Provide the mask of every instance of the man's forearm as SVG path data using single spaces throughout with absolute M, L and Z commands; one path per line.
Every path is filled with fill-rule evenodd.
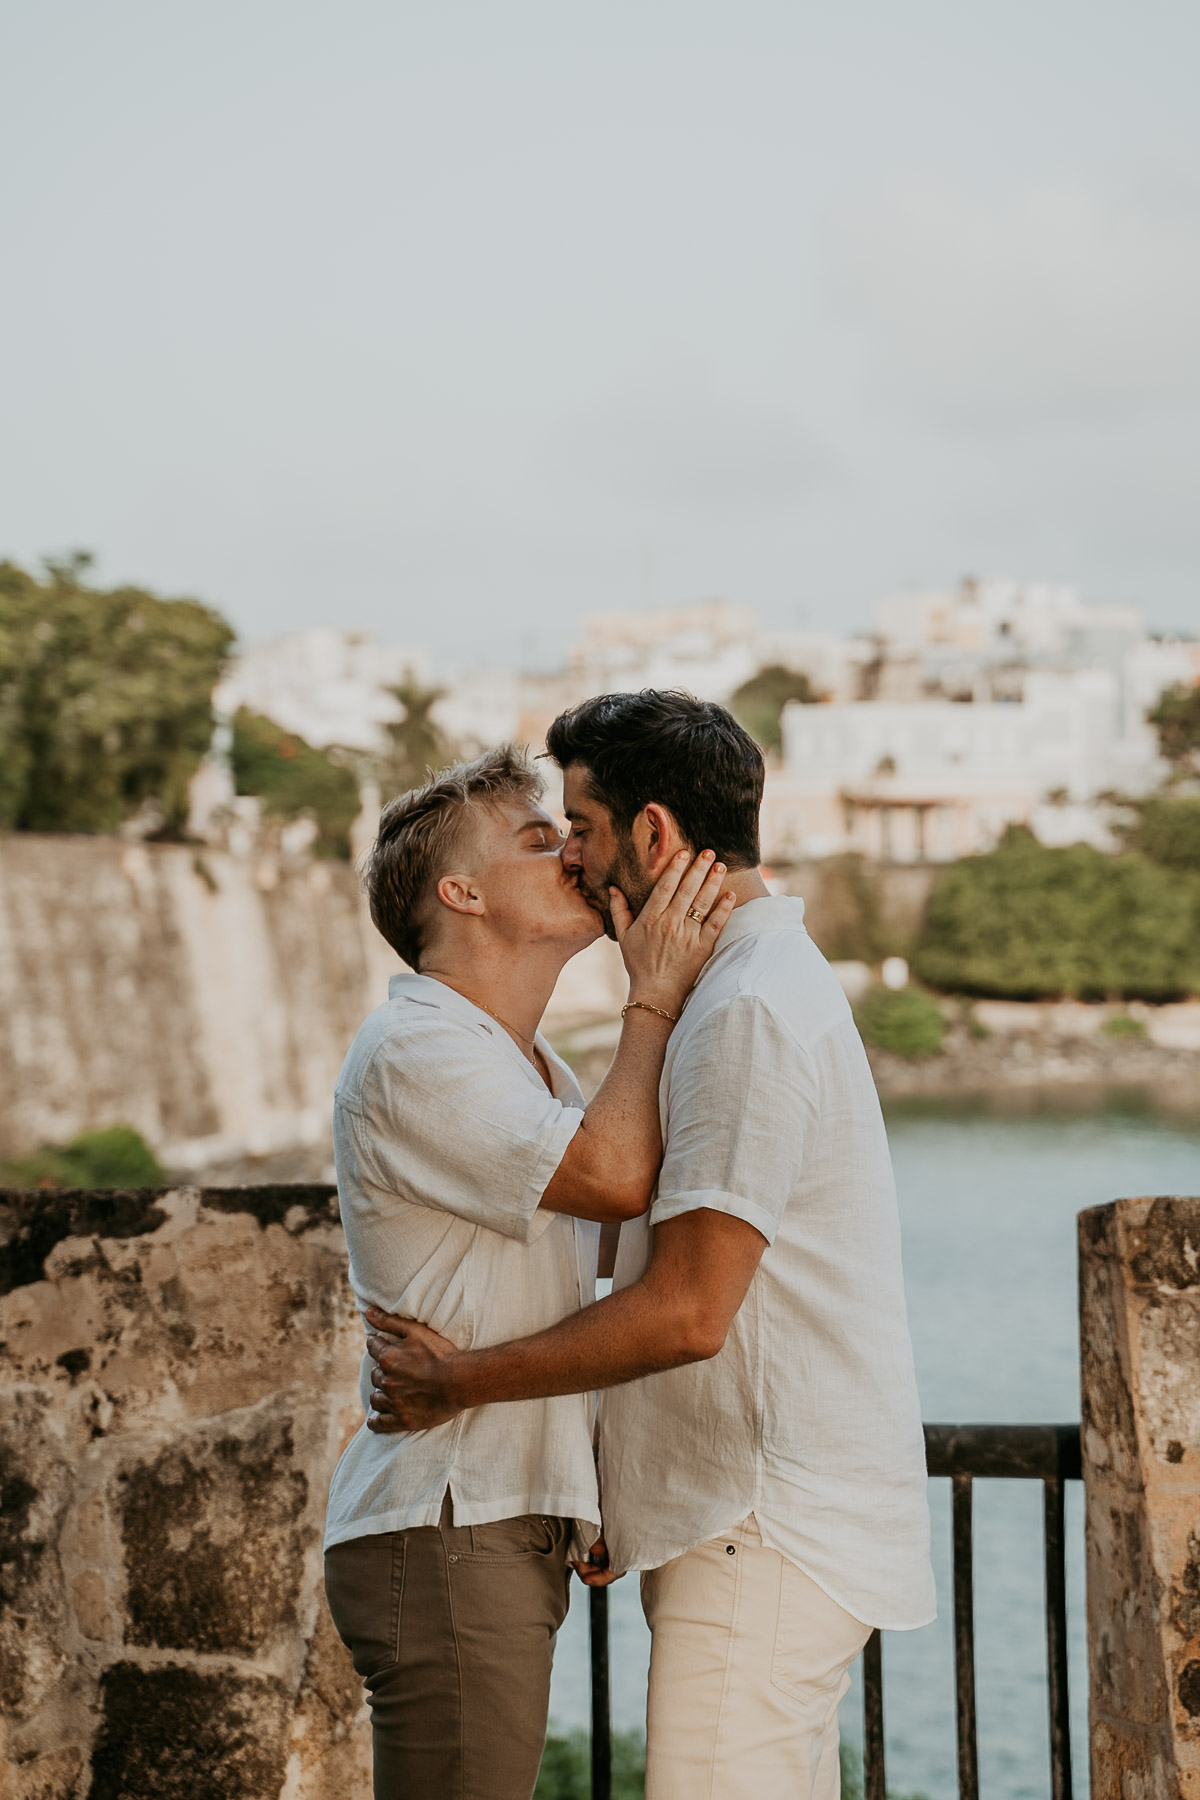
M 448 1397 L 458 1410 L 496 1402 L 556 1396 L 612 1386 L 714 1354 L 712 1340 L 685 1308 L 667 1309 L 643 1281 L 589 1306 L 536 1335 L 495 1346 L 458 1353 L 448 1360 Z
M 763 1234 L 738 1218 L 702 1208 L 657 1225 L 651 1263 L 640 1281 L 532 1336 L 479 1350 L 458 1351 L 421 1323 L 367 1308 L 368 1322 L 382 1335 L 367 1337 L 374 1362 L 371 1431 L 418 1430 L 440 1425 L 465 1409 L 483 1404 L 548 1397 L 606 1387 L 715 1356 L 721 1349 L 767 1245 Z

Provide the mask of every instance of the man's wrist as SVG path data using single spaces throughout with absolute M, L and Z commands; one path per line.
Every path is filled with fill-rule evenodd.
M 667 1013 L 673 1020 L 679 1017 L 685 995 L 663 986 L 631 984 L 627 1007 L 655 1014 Z
M 477 1372 L 478 1353 L 469 1351 L 457 1351 L 445 1359 L 443 1374 L 446 1403 L 457 1412 L 468 1410 L 480 1403 L 471 1377 Z

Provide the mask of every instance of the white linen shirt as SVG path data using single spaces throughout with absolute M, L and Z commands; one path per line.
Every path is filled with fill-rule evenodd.
M 552 1077 L 551 1094 L 506 1031 L 458 992 L 427 976 L 405 972 L 390 979 L 388 1002 L 367 1016 L 346 1058 L 335 1090 L 334 1141 L 341 1211 L 349 1251 L 351 1283 L 361 1312 L 369 1302 L 425 1323 L 463 1348 L 486 1346 L 546 1329 L 593 1299 L 599 1226 L 540 1209 L 539 1201 L 582 1119 L 583 1097 L 569 1069 L 540 1037 L 536 1040 Z M 538 1513 L 575 1519 L 575 1551 L 582 1553 L 599 1534 L 590 1395 L 574 1395 L 480 1407 L 434 1429 L 385 1436 L 360 1427 L 333 1472 L 327 1515 L 325 1547 L 359 1537 L 437 1523 L 448 1489 L 456 1526 Z M 359 1385 L 365 1411 L 369 1406 L 371 1361 L 364 1351 Z
M 671 1036 L 659 1092 L 665 1155 L 650 1215 L 622 1228 L 614 1287 L 637 1281 L 648 1263 L 652 1226 L 702 1208 L 744 1219 L 768 1244 L 719 1355 L 609 1390 L 601 1398 L 601 1476 L 607 1544 L 615 1568 L 655 1568 L 754 1514 L 763 1538 L 861 1622 L 890 1629 L 916 1628 L 935 1617 L 923 1437 L 903 1291 L 897 1206 L 885 1129 L 871 1073 L 842 988 L 804 928 L 802 899 L 755 898 L 734 911 Z

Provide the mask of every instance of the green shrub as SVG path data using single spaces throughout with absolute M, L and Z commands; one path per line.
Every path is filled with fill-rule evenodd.
M 1103 1025 L 1104 1034 L 1114 1038 L 1145 1038 L 1146 1030 L 1144 1023 L 1139 1019 L 1126 1015 L 1113 1015 Z
M 286 820 L 310 811 L 319 829 L 313 847 L 318 855 L 348 858 L 350 853 L 349 830 L 360 809 L 358 782 L 352 770 L 341 765 L 329 752 L 311 746 L 303 738 L 286 731 L 267 718 L 241 708 L 234 717 L 231 759 L 238 794 L 258 796 L 265 813 Z
M 533 1800 L 591 1800 L 590 1740 L 586 1732 L 578 1730 L 566 1735 L 551 1732 L 547 1738 Z M 613 1800 L 644 1800 L 645 1744 L 643 1734 L 637 1731 L 613 1734 Z M 839 1746 L 842 1800 L 863 1800 L 863 1774 L 861 1753 L 854 1746 L 843 1743 Z M 925 1800 L 921 1795 L 901 1796 L 889 1792 L 889 1800 Z
M 130 1127 L 119 1125 L 82 1133 L 64 1147 L 44 1146 L 35 1152 L 0 1165 L 0 1178 L 6 1185 L 22 1187 L 135 1188 L 163 1185 L 167 1174 L 138 1132 Z
M 910 986 L 896 991 L 879 985 L 869 991 L 857 1010 L 856 1017 L 862 1035 L 867 1042 L 911 1060 L 936 1053 L 941 1047 L 945 1031 L 945 1022 L 936 1003 L 919 989 Z
M 854 1746 L 842 1742 L 839 1747 L 841 1784 L 841 1800 L 863 1800 L 864 1786 L 862 1753 Z M 925 1796 L 919 1794 L 901 1795 L 889 1789 L 888 1800 L 925 1800 Z
M 1133 814 L 1131 822 L 1122 828 L 1121 835 L 1128 849 L 1140 852 L 1150 860 L 1165 867 L 1181 870 L 1200 871 L 1200 797 L 1157 793 L 1137 802 L 1126 802 Z
M 1200 881 L 1188 873 L 1161 868 L 1137 853 L 1109 857 L 1088 846 L 1045 848 L 1023 828 L 1010 828 L 995 851 L 953 864 L 939 873 L 912 960 L 916 974 L 931 986 L 944 990 L 1025 999 L 1060 997 L 1171 999 L 1200 987 Z
M 590 1736 L 581 1729 L 567 1734 L 551 1732 L 547 1738 L 533 1800 L 591 1800 L 590 1755 Z M 642 1732 L 632 1731 L 613 1733 L 612 1800 L 643 1800 L 645 1773 L 645 1742 Z

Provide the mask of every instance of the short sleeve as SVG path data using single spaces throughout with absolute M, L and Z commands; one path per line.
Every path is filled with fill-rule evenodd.
M 681 1045 L 669 1075 L 665 1154 L 650 1220 L 655 1225 L 692 1211 L 711 1210 L 742 1219 L 772 1243 L 799 1179 L 810 1134 L 818 1116 L 816 1075 L 807 1053 L 769 1005 L 756 995 L 739 995 L 701 1019 Z
M 554 1214 L 538 1210 L 541 1197 L 581 1122 L 583 1111 L 563 1104 L 538 1083 L 531 1082 L 492 1038 L 468 1023 L 437 1016 L 418 1032 L 400 1034 L 379 1043 L 364 1074 L 354 1127 L 361 1167 L 371 1180 L 384 1189 L 528 1243 L 549 1226 Z

